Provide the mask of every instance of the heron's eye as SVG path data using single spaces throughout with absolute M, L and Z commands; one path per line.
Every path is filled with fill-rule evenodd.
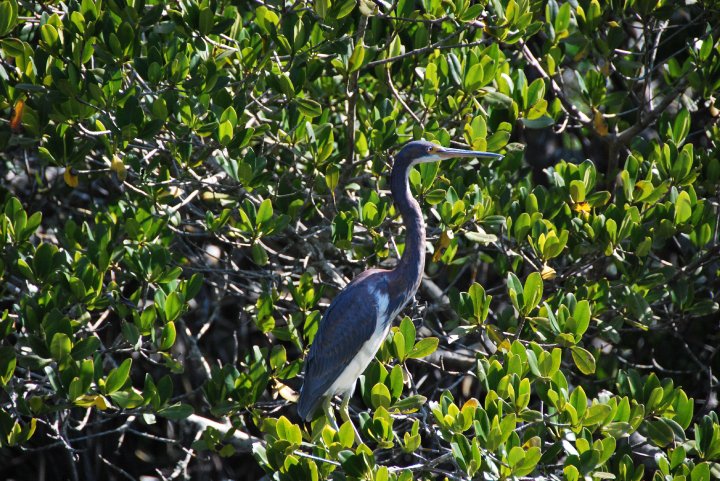
M 427 150 L 428 153 L 433 153 L 434 149 L 434 147 L 432 146 L 428 146 L 426 150 Z

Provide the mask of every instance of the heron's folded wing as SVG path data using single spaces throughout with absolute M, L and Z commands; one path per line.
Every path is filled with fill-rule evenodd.
M 298 406 L 298 412 L 304 419 L 313 413 L 322 396 L 359 352 L 364 343 L 371 338 L 377 324 L 379 300 L 376 294 L 377 290 L 370 279 L 363 279 L 371 282 L 351 283 L 334 299 L 323 318 L 306 360 L 305 377 Z

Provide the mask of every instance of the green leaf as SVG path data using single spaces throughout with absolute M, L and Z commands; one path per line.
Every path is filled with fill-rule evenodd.
M 179 266 L 175 266 L 165 271 L 156 281 L 161 284 L 165 284 L 170 283 L 176 280 L 183 273 L 183 269 Z
M 149 306 L 143 310 L 139 317 L 135 319 L 135 322 L 142 334 L 149 334 L 150 330 L 154 323 L 157 317 L 157 311 L 155 306 Z
M 172 291 L 167 297 L 165 301 L 164 310 L 166 321 L 168 322 L 176 320 L 182 311 L 183 307 L 183 302 L 180 297 L 177 291 Z
M 344 422 L 340 427 L 338 434 L 339 439 L 342 446 L 346 448 L 351 448 L 355 442 L 355 438 L 354 433 L 355 433 L 354 428 L 351 422 Z
M 17 22 L 18 14 L 18 5 L 16 0 L 6 0 L 1 2 L 0 3 L 0 37 L 5 36 L 13 30 Z
M 578 302 L 573 313 L 573 318 L 575 321 L 575 326 L 574 333 L 579 341 L 581 336 L 585 333 L 589 326 L 591 315 L 589 303 L 587 300 L 584 299 Z
M 690 130 L 690 116 L 688 111 L 685 107 L 678 112 L 678 113 L 673 124 L 672 134 L 673 142 L 679 147 L 681 146 L 688 134 Z
M 299 445 L 302 441 L 302 437 L 301 432 L 298 426 L 290 422 L 285 416 L 281 416 L 277 421 L 275 428 L 278 436 L 281 440 L 285 440 L 294 445 Z
M 403 368 L 401 364 L 396 364 L 391 371 L 387 379 L 390 381 L 390 393 L 392 399 L 397 399 L 401 396 L 403 389 L 404 381 L 403 372 Z
M 213 26 L 214 14 L 212 10 L 208 7 L 204 7 L 200 9 L 198 17 L 198 29 L 201 35 L 208 35 L 211 31 Z
M 525 305 L 525 301 L 523 299 L 523 293 L 524 289 L 522 284 L 518 278 L 514 273 L 510 272 L 509 271 L 507 279 L 508 294 L 513 305 L 518 311 L 522 312 L 523 306 Z
M 59 42 L 59 35 L 57 29 L 53 25 L 49 24 L 44 24 L 40 29 L 41 38 L 45 44 L 48 48 L 53 49 L 58 46 Z
M 474 282 L 470 287 L 468 293 L 473 306 L 473 313 L 475 318 L 478 323 L 482 323 L 487 317 L 489 309 L 489 304 L 490 298 L 486 296 L 484 288 L 479 284 Z
M 314 10 L 321 19 L 325 19 L 328 11 L 330 7 L 330 0 L 314 0 L 313 3 Z
M 482 65 L 478 63 L 470 67 L 463 80 L 464 86 L 466 91 L 471 92 L 475 91 L 483 85 L 484 74 Z
M 515 475 L 520 477 L 525 476 L 533 472 L 535 468 L 542 456 L 542 452 L 540 448 L 536 446 L 533 446 L 523 453 L 523 457 L 516 464 L 513 470 Z
M 435 352 L 439 344 L 439 339 L 434 337 L 427 337 L 429 338 L 424 338 L 417 342 L 411 351 L 407 355 L 408 358 L 412 358 L 416 359 L 420 358 L 425 357 Z
M 523 118 L 519 119 L 525 127 L 529 129 L 541 129 L 550 127 L 554 125 L 555 121 L 550 117 L 546 115 L 533 119 Z
M 577 386 L 573 391 L 570 397 L 570 403 L 576 411 L 577 417 L 579 421 L 583 420 L 585 413 L 587 409 L 587 397 L 582 387 L 583 386 Z
M 565 2 L 558 10 L 557 16 L 555 18 L 554 24 L 555 32 L 559 33 L 563 32 L 568 29 L 570 23 L 571 5 Z
M 269 9 L 263 5 L 259 7 L 255 10 L 256 22 L 261 29 L 267 34 L 274 33 L 275 28 L 279 23 L 279 17 L 274 11 Z
M 133 349 L 137 350 L 141 347 L 142 343 L 140 331 L 136 325 L 128 322 L 123 321 L 121 327 L 121 331 L 125 339 L 133 348 Z
M 42 243 L 37 248 L 33 260 L 33 270 L 36 278 L 40 280 L 45 280 L 52 271 L 53 265 L 53 258 L 58 249 L 54 244 Z
M 510 138 L 510 132 L 504 131 L 496 131 L 487 141 L 487 150 L 492 152 L 496 152 L 506 146 L 508 141 Z
M 309 99 L 297 97 L 294 101 L 302 114 L 309 118 L 314 118 L 320 116 L 322 113 L 322 106 L 316 101 Z
M 4 386 L 8 384 L 14 373 L 17 361 L 14 348 L 9 346 L 0 346 L 0 385 Z
M 592 354 L 588 351 L 578 346 L 571 346 L 571 354 L 574 362 L 578 368 L 582 373 L 587 375 L 595 373 L 596 365 L 595 360 Z
M 396 356 L 401 362 L 405 360 L 406 354 L 405 345 L 406 345 L 404 337 L 402 333 L 398 331 L 393 334 L 392 342 Z
M 234 129 L 231 122 L 227 120 L 218 124 L 218 139 L 221 144 L 225 146 L 229 144 L 232 141 L 234 133 Z
M 353 452 L 349 450 L 345 450 L 338 453 L 338 458 L 344 473 L 354 478 L 367 478 L 367 476 L 370 471 L 366 458 L 363 454 L 353 454 Z
M 164 351 L 168 350 L 174 345 L 176 338 L 176 330 L 175 325 L 173 321 L 169 321 L 163 328 L 161 333 L 160 342 L 158 346 L 158 350 Z
M 199 273 L 194 273 L 187 282 L 186 287 L 184 294 L 184 298 L 188 300 L 192 299 L 199 293 L 202 288 L 203 284 L 203 275 Z
M 120 366 L 111 370 L 106 379 L 104 389 L 106 394 L 111 394 L 117 391 L 123 387 L 128 379 L 130 370 L 132 363 L 132 359 L 128 358 L 123 361 Z
M 263 246 L 258 243 L 254 243 L 251 248 L 251 257 L 254 263 L 260 266 L 264 266 L 268 264 L 269 258 L 267 252 Z
M 673 431 L 669 425 L 665 423 L 661 418 L 657 420 L 649 420 L 644 422 L 643 426 L 645 427 L 644 431 L 649 439 L 656 445 L 660 447 L 664 447 L 673 442 L 674 438 Z
M 165 407 L 157 411 L 157 414 L 168 419 L 175 420 L 181 420 L 186 418 L 193 414 L 194 410 L 190 405 L 182 403 L 178 403 Z
M 256 220 L 256 226 L 259 228 L 268 223 L 272 219 L 273 213 L 273 208 L 270 199 L 264 199 L 258 209 Z
M 12 38 L 0 39 L 0 46 L 8 56 L 16 57 L 20 57 L 24 55 L 24 45 L 22 41 Z M 46 90 L 41 86 L 37 86 L 32 84 L 17 83 L 14 88 L 21 90 L 25 90 L 26 87 L 39 92 L 42 92 Z M 0 33 L 4 27 L 2 23 L 0 23 Z M 0 10 L 4 10 L 4 7 L 0 5 Z M 37 150 L 43 149 L 42 147 Z
M 400 323 L 399 330 L 402 334 L 405 342 L 405 352 L 410 352 L 415 344 L 416 332 L 415 326 L 410 318 L 406 316 Z
M 482 4 L 475 4 L 468 7 L 460 16 L 460 20 L 464 22 L 470 22 L 476 20 L 481 14 L 484 8 Z
M 573 202 L 578 203 L 585 201 L 585 185 L 583 181 L 577 180 L 573 180 L 570 184 L 570 195 Z
M 50 346 L 50 351 L 53 358 L 57 361 L 63 361 L 70 354 L 72 347 L 72 343 L 70 338 L 64 333 L 58 332 L 53 335 Z
M 447 193 L 444 189 L 435 189 L 425 194 L 424 198 L 427 203 L 431 205 L 436 205 L 445 200 Z
M 349 71 L 352 72 L 357 70 L 362 66 L 365 55 L 365 48 L 361 40 L 355 47 L 351 56 L 349 60 Z
M 704 463 L 699 463 L 694 466 L 691 472 L 691 481 L 708 481 L 711 479 L 711 475 L 710 466 L 708 462 L 702 462 Z
M 677 225 L 683 224 L 689 220 L 692 214 L 691 201 L 689 195 L 686 191 L 681 191 L 678 196 L 675 202 L 675 207 L 674 224 Z
M 692 420 L 694 408 L 694 404 L 693 400 L 688 398 L 684 391 L 680 390 L 677 395 L 673 404 L 675 412 L 675 417 L 672 419 L 677 422 L 683 429 L 687 429 L 689 427 Z
M 491 91 L 486 93 L 483 98 L 491 105 L 496 107 L 508 109 L 512 107 L 513 101 L 511 98 L 504 94 L 496 91 Z
M 536 104 L 544 98 L 545 90 L 545 82 L 543 78 L 539 78 L 534 80 L 531 84 L 528 89 L 527 100 L 527 106 L 532 106 Z
M 399 400 L 394 404 L 391 407 L 392 410 L 397 410 L 404 413 L 408 413 L 417 411 L 427 400 L 427 398 L 423 396 L 419 395 L 413 395 Z
M 356 5 L 356 0 L 344 0 L 339 6 L 337 10 L 335 18 L 339 20 L 345 17 L 351 13 L 354 9 Z
M 468 231 L 463 234 L 470 241 L 482 244 L 491 244 L 496 243 L 498 239 L 496 235 L 492 234 L 488 234 L 483 232 Z
M 390 407 L 391 398 L 389 389 L 382 383 L 378 383 L 374 385 L 371 391 L 371 401 L 373 408 L 378 409 L 376 408 L 382 407 L 386 409 Z
M 587 409 L 587 413 L 583 421 L 583 426 L 591 426 L 603 422 L 612 411 L 611 407 L 605 404 L 593 404 Z
M 542 298 L 543 290 L 543 281 L 539 272 L 534 272 L 527 276 L 523 291 L 524 304 L 523 309 L 523 314 L 527 316 L 539 303 Z
M 567 465 L 563 468 L 563 472 L 566 481 L 577 481 L 580 479 L 579 472 L 578 468 L 573 465 Z
M 129 389 L 124 391 L 117 391 L 110 394 L 109 393 L 109 397 L 120 407 L 124 409 L 131 409 L 136 408 L 142 405 L 144 401 L 143 397 L 139 393 L 132 389 Z
M 94 336 L 90 336 L 78 342 L 74 345 L 71 351 L 72 358 L 79 361 L 95 354 L 98 349 L 100 345 L 100 340 Z
M 282 73 L 276 77 L 283 93 L 289 98 L 293 98 L 295 94 L 295 88 L 288 74 L 286 73 Z
M 237 114 L 235 110 L 231 105 L 225 109 L 221 115 L 219 122 L 222 123 L 226 122 L 230 122 L 233 129 L 237 126 L 238 119 Z

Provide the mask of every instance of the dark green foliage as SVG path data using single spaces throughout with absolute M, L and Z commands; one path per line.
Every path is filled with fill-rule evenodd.
M 12 479 L 38 479 L 40 460 L 70 480 L 154 477 L 206 479 L 352 479 L 408 481 L 412 479 L 642 479 L 703 481 L 720 477 L 720 423 L 717 416 L 720 328 L 718 324 L 720 184 L 718 91 L 720 87 L 720 15 L 712 2 L 452 0 L 185 1 L 119 0 L 36 3 L 0 0 L 0 471 Z M 360 380 L 350 411 L 364 443 L 357 445 L 352 425 L 343 422 L 337 432 L 321 418 L 302 424 L 294 411 L 303 360 L 328 301 L 363 268 L 392 266 L 405 237 L 388 193 L 390 154 L 408 140 L 419 139 L 504 153 L 502 161 L 423 164 L 411 173 L 410 184 L 426 215 L 431 250 L 417 303 L 407 309 Z

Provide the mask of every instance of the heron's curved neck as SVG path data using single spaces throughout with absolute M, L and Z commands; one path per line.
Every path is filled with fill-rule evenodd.
M 412 160 L 400 155 L 395 161 L 391 174 L 390 181 L 391 192 L 396 206 L 400 213 L 406 229 L 406 238 L 404 251 L 398 264 L 392 274 L 399 276 L 401 281 L 412 288 L 411 297 L 419 286 L 424 271 L 426 242 L 425 226 L 419 204 L 411 195 L 408 180 L 409 171 L 412 167 Z

